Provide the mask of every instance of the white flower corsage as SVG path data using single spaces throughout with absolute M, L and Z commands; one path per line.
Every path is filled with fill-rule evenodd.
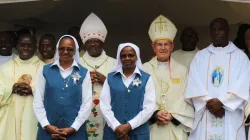
M 81 77 L 78 72 L 75 72 L 72 76 L 74 86 L 75 85 L 77 85 L 77 80 L 78 82 Z
M 135 79 L 133 81 L 133 86 L 137 86 L 138 87 L 141 83 L 142 85 L 142 83 L 139 78 Z

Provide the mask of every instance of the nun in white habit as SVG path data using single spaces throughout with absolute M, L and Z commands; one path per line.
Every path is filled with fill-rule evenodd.
M 87 69 L 83 67 L 79 64 L 79 48 L 78 44 L 76 40 L 73 36 L 65 35 L 60 38 L 56 47 L 56 53 L 55 62 L 44 66 L 42 71 L 38 74 L 38 84 L 36 92 L 34 96 L 34 102 L 33 106 L 34 112 L 39 122 L 39 127 L 37 136 L 37 140 L 50 140 L 54 139 L 81 140 L 87 140 L 86 126 L 85 122 L 87 119 L 91 111 L 92 99 L 91 82 L 90 75 Z
M 125 43 L 119 45 L 118 49 L 117 54 L 116 64 L 112 72 L 108 74 L 107 78 L 104 84 L 100 99 L 100 107 L 104 117 L 107 123 L 105 123 L 103 140 L 115 140 L 118 138 L 126 140 L 128 139 L 133 140 L 149 140 L 149 126 L 148 121 L 154 111 L 155 105 L 155 91 L 153 82 L 151 76 L 147 73 L 142 70 L 142 64 L 140 59 L 140 55 L 139 48 L 135 45 L 131 43 Z

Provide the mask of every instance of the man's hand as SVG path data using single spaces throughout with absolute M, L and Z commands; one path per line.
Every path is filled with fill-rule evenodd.
M 222 103 L 219 99 L 215 98 L 208 100 L 206 106 L 206 107 L 209 111 L 210 113 L 214 114 L 219 111 L 223 108 L 223 104 Z
M 127 124 L 123 124 L 117 127 L 115 130 L 116 135 L 121 138 L 122 137 L 126 135 L 127 135 L 127 134 L 131 129 L 131 127 L 129 123 L 125 123 Z
M 102 85 L 103 85 L 106 79 L 106 77 L 102 74 L 100 72 L 93 70 L 95 71 L 91 71 L 90 74 L 92 83 L 98 83 Z
M 217 111 L 214 115 L 219 118 L 222 118 L 225 114 L 225 109 L 223 107 L 221 110 Z
M 160 125 L 162 125 L 169 124 L 167 123 L 173 119 L 171 114 L 170 116 L 168 112 L 164 110 L 160 110 L 157 114 L 157 123 Z
M 12 93 L 15 93 L 21 96 L 26 96 L 33 95 L 31 86 L 27 85 L 29 84 L 23 83 L 15 83 L 12 88 Z
M 173 119 L 173 118 L 172 114 L 168 113 L 166 117 L 167 122 L 168 121 L 172 121 Z

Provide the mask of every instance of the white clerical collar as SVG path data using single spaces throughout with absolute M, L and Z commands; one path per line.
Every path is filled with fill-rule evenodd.
M 138 67 L 136 65 L 136 67 L 132 75 L 135 74 L 139 74 L 141 77 L 141 73 Z M 114 74 L 115 76 L 116 73 L 120 73 L 125 76 L 123 72 L 123 70 L 121 66 Z
M 55 66 L 55 65 L 59 67 L 60 69 L 64 70 L 61 66 L 58 58 L 50 67 Z M 72 64 L 69 68 L 65 69 L 67 70 L 73 67 L 77 67 L 79 70 L 80 68 L 76 61 L 74 60 Z
M 168 67 L 169 64 L 169 61 L 163 62 L 161 62 L 157 60 L 157 68 L 160 69 L 168 69 L 169 65 Z
M 215 54 L 222 53 L 224 54 L 232 52 L 238 48 L 230 41 L 229 41 L 228 45 L 224 47 L 216 47 L 212 44 L 209 45 L 208 50 L 213 53 Z
M 169 61 L 164 62 L 158 61 L 157 60 L 157 65 L 168 65 Z

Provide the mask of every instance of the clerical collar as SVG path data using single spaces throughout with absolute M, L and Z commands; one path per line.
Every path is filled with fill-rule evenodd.
M 228 45 L 224 47 L 216 47 L 212 44 L 209 45 L 208 50 L 213 53 L 215 54 L 222 53 L 224 54 L 232 52 L 238 48 L 230 41 L 229 41 Z
M 94 57 L 90 56 L 88 52 L 86 52 L 83 56 L 84 59 L 87 60 L 94 61 L 98 60 L 102 60 L 103 58 L 103 61 L 106 57 L 106 52 L 103 50 L 100 56 L 96 57 Z
M 104 50 L 103 50 L 100 56 L 96 57 L 93 57 L 88 54 L 88 52 L 87 52 L 84 54 L 83 59 L 84 63 L 85 63 L 90 67 L 94 69 L 98 69 L 100 67 L 108 60 L 108 56 L 106 54 Z
M 169 61 L 163 62 L 161 62 L 157 60 L 157 66 L 160 70 L 162 68 L 167 69 L 169 66 Z
M 158 61 L 157 59 L 157 64 L 160 65 L 167 65 L 168 63 L 168 61 L 164 62 Z

